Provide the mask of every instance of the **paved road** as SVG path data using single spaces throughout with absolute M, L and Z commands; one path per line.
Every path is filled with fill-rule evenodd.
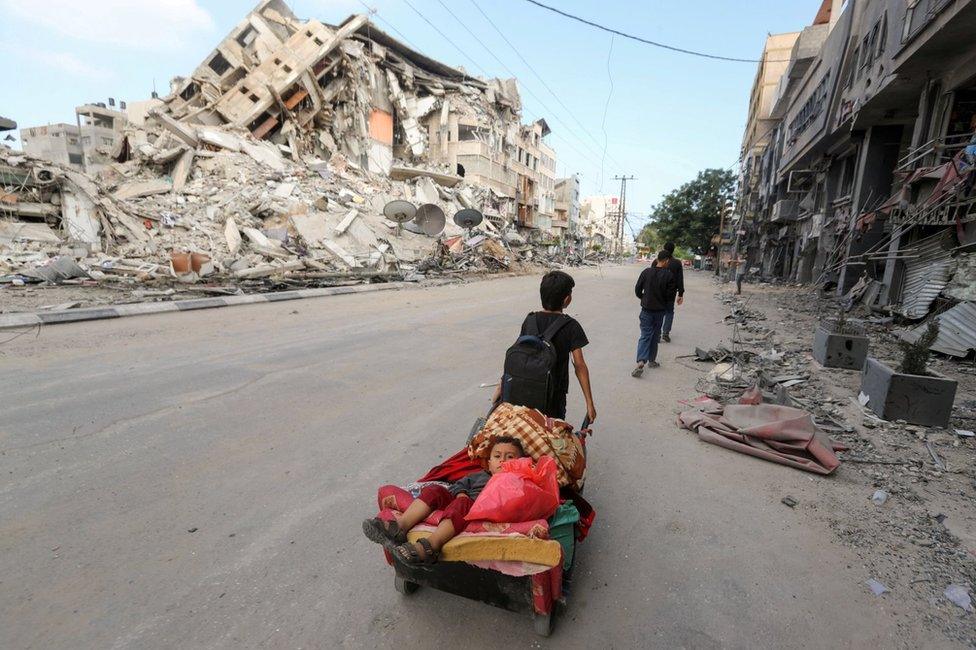
M 359 522 L 372 511 L 374 489 L 382 482 L 407 482 L 462 445 L 469 424 L 487 405 L 489 391 L 477 385 L 494 379 L 523 314 L 536 307 L 537 278 L 526 277 L 416 290 L 57 326 L 0 347 L 0 648 L 124 648 L 526 647 L 536 643 L 529 619 L 429 590 L 404 600 L 392 589 L 392 572 L 361 534 Z M 599 512 L 598 524 L 580 551 L 575 596 L 548 647 L 858 647 L 910 643 L 896 628 L 896 616 L 863 588 L 863 571 L 819 521 L 779 504 L 783 494 L 815 495 L 818 478 L 709 446 L 673 425 L 677 400 L 692 394 L 699 372 L 673 357 L 727 336 L 709 276 L 690 273 L 688 302 L 679 311 L 675 342 L 662 350 L 663 368 L 634 381 L 630 374 L 637 324 L 632 287 L 637 267 L 580 270 L 572 312 L 584 324 L 592 344 L 587 348 L 599 412 L 587 494 Z M 582 416 L 578 386 L 569 394 L 572 420 Z

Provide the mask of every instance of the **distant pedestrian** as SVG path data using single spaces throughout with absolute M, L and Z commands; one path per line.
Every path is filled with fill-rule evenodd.
M 670 241 L 664 244 L 664 249 L 670 256 L 668 268 L 674 277 L 677 287 L 677 296 L 676 301 L 677 305 L 683 304 L 683 298 L 685 290 L 683 280 L 683 265 L 682 260 L 675 258 L 674 253 L 676 246 L 674 242 Z M 670 333 L 673 325 L 675 313 L 675 302 L 672 302 L 666 311 L 665 317 L 662 329 L 662 340 L 666 342 L 671 342 Z
M 733 262 L 735 269 L 736 294 L 741 296 L 742 290 L 742 284 L 746 274 L 748 266 L 747 258 L 740 254 Z
M 668 269 L 670 254 L 663 249 L 658 255 L 654 265 L 643 270 L 635 287 L 635 294 L 641 301 L 640 324 L 640 335 L 637 351 L 637 366 L 632 372 L 632 377 L 641 377 L 645 366 L 654 368 L 660 365 L 656 360 L 658 344 L 668 305 L 673 305 L 677 291 L 677 284 L 672 273 Z

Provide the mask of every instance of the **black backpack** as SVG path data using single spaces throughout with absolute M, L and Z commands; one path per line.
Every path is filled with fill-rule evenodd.
M 551 405 L 554 389 L 552 373 L 557 361 L 556 351 L 551 341 L 562 327 L 570 321 L 570 317 L 565 315 L 559 316 L 540 336 L 536 314 L 532 313 L 527 317 L 526 332 L 506 352 L 502 385 L 502 400 L 509 403 L 537 409 L 546 413 Z

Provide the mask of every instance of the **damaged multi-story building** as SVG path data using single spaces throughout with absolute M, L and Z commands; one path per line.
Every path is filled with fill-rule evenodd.
M 784 67 L 781 49 L 766 47 L 752 94 L 749 123 L 744 143 L 736 216 L 743 224 L 737 250 L 750 252 L 750 264 L 767 277 L 826 284 L 845 294 L 852 291 L 870 307 L 914 319 L 923 318 L 937 302 L 941 311 L 973 299 L 974 260 L 970 252 L 976 247 L 976 194 L 973 190 L 976 159 L 976 40 L 976 3 L 971 0 L 864 0 L 859 2 L 823 1 L 811 26 L 781 38 L 794 40 Z M 771 81 L 777 77 L 775 93 L 770 94 Z
M 513 79 L 481 79 L 426 57 L 375 27 L 364 14 L 352 16 L 338 26 L 296 18 L 283 0 L 264 0 L 233 30 L 189 77 L 176 79 L 162 110 L 174 119 L 197 124 L 235 127 L 284 146 L 294 155 L 327 158 L 338 151 L 370 172 L 398 177 L 410 174 L 410 165 L 439 165 L 443 173 L 489 188 L 491 198 L 482 211 L 497 224 L 516 222 L 527 229 L 539 228 L 535 215 L 552 217 L 555 153 L 544 145 L 550 168 L 524 164 L 525 138 L 543 128 L 548 133 L 544 120 L 523 128 L 518 83 Z M 539 184 L 549 189 L 536 197 Z M 534 208 L 519 213 L 518 204 Z M 531 186 L 531 198 L 524 191 Z
M 75 109 L 76 124 L 59 123 L 25 128 L 19 132 L 24 153 L 90 173 L 96 173 L 112 160 L 112 154 L 122 137 L 127 124 L 126 103 L 121 101 L 117 109 L 115 99 L 109 99 L 108 104 L 102 102 L 86 104 Z

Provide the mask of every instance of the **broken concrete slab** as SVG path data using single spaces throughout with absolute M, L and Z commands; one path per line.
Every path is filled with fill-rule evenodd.
M 177 192 L 181 192 L 185 186 L 187 180 L 191 171 L 195 152 L 192 150 L 185 150 L 180 156 L 173 169 L 171 174 L 172 178 L 172 191 Z
M 296 214 L 289 217 L 290 222 L 307 245 L 314 246 L 318 244 L 329 235 L 329 231 L 325 217 L 322 213 L 312 212 L 308 214 Z
M 343 235 L 359 214 L 358 210 L 352 208 L 345 216 L 335 228 L 334 231 L 336 235 Z
M 231 151 L 236 152 L 240 151 L 242 146 L 242 139 L 235 135 L 226 131 L 213 128 L 204 127 L 197 130 L 197 134 L 201 142 L 220 148 Z
M 229 251 L 232 256 L 236 256 L 242 244 L 242 238 L 239 230 L 233 217 L 229 217 L 225 223 L 224 232 L 225 238 Z
M 160 109 L 150 111 L 150 115 L 165 129 L 181 140 L 190 147 L 195 148 L 199 146 L 199 140 L 193 127 L 189 125 L 174 119 Z
M 149 180 L 141 180 L 131 181 L 120 185 L 113 195 L 117 200 L 122 200 L 145 197 L 169 192 L 173 189 L 173 184 L 170 180 L 164 179 L 151 179 Z
M 0 242 L 29 241 L 51 243 L 60 243 L 61 239 L 56 232 L 44 223 L 32 223 L 20 222 L 0 221 Z
M 453 188 L 462 182 L 463 178 L 458 175 L 428 170 L 416 167 L 400 166 L 396 166 L 391 167 L 389 175 L 392 180 L 408 180 L 420 177 L 426 177 L 443 186 Z M 465 202 L 462 198 L 462 203 L 466 207 L 472 207 L 470 198 Z
M 61 201 L 62 226 L 65 230 L 70 240 L 84 242 L 99 247 L 101 242 L 100 233 L 100 224 L 95 215 L 95 206 L 85 194 L 63 191 Z
M 352 269 L 361 267 L 362 265 L 351 255 L 338 244 L 331 240 L 325 238 L 322 242 L 323 247 L 340 260 L 348 267 Z

